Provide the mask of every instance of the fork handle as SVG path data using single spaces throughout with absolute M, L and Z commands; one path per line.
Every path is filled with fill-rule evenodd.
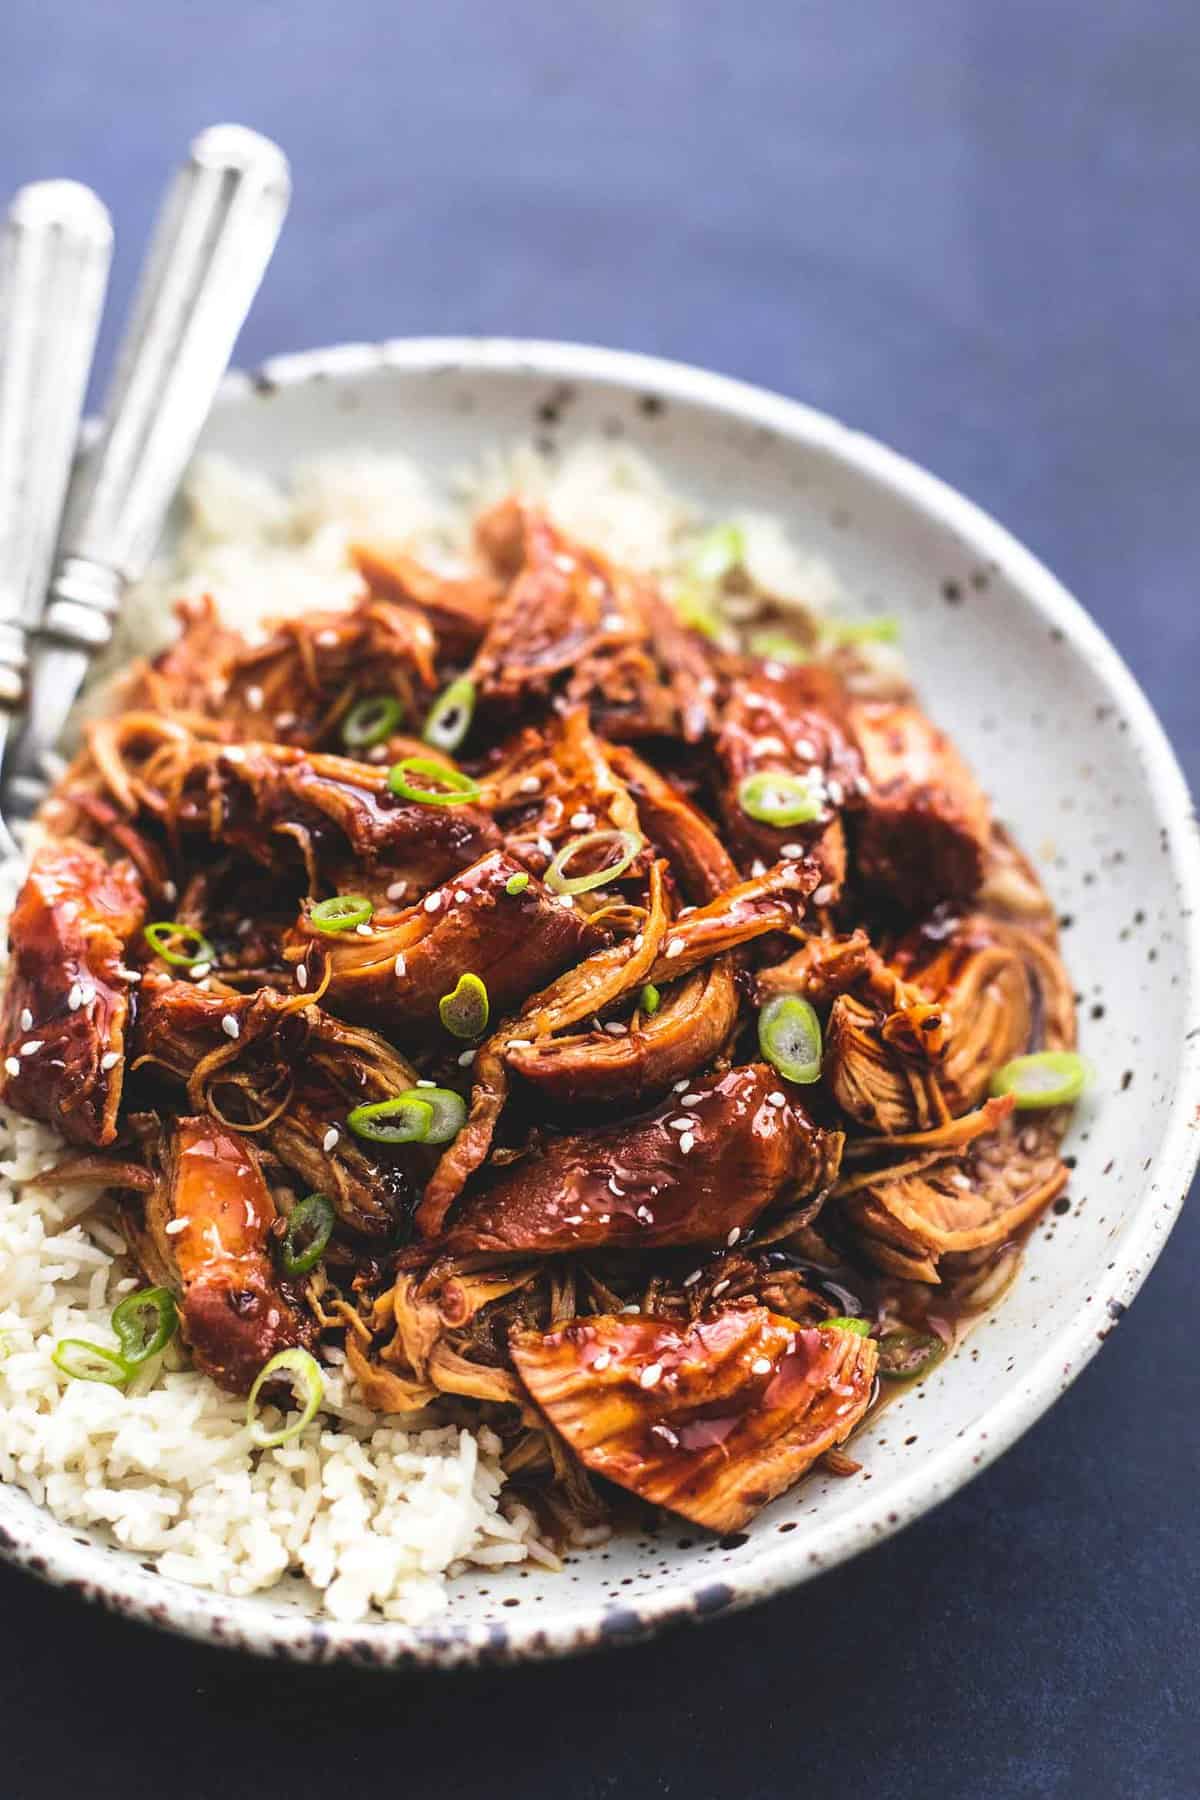
M 25 186 L 15 195 L 0 235 L 0 707 L 11 709 L 21 701 L 27 665 L 27 638 L 41 616 L 74 455 L 112 256 L 112 228 L 107 210 L 91 190 L 72 181 L 46 181 Z
M 146 571 L 163 529 L 164 521 L 280 232 L 291 194 L 287 159 L 273 142 L 241 126 L 210 127 L 193 142 L 188 161 L 174 179 L 159 217 L 105 405 L 105 424 L 72 494 L 42 632 L 48 637 L 93 653 L 108 641 L 123 591 Z

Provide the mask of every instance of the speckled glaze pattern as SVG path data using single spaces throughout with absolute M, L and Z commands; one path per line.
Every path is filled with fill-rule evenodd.
M 1200 1154 L 1200 842 L 1185 783 L 1160 727 L 1126 667 L 1084 611 L 1028 552 L 976 507 L 912 464 L 826 416 L 752 387 L 657 359 L 558 344 L 484 340 L 414 340 L 289 356 L 227 383 L 206 433 L 205 446 L 281 474 L 298 459 L 346 447 L 401 448 L 448 477 L 484 449 L 534 435 L 547 455 L 575 436 L 599 432 L 649 451 L 674 483 L 718 515 L 736 505 L 773 509 L 836 568 L 852 605 L 898 614 L 914 673 L 931 712 L 956 737 L 1045 878 L 1062 918 L 1065 954 L 1079 993 L 1082 1045 L 1099 1072 L 1068 1139 L 1071 1188 L 1035 1233 L 1019 1281 L 954 1358 L 893 1403 L 853 1443 L 864 1470 L 853 1479 L 815 1478 L 769 1507 L 747 1531 L 721 1541 L 677 1523 L 570 1558 L 564 1571 L 477 1572 L 454 1583 L 450 1611 L 420 1629 L 382 1622 L 345 1627 L 316 1617 L 298 1582 L 238 1601 L 170 1582 L 126 1553 L 58 1524 L 17 1491 L 0 1488 L 0 1553 L 47 1579 L 147 1623 L 268 1656 L 378 1666 L 482 1664 L 551 1656 L 624 1641 L 751 1603 L 855 1554 L 941 1501 L 994 1458 L 1050 1406 L 1113 1330 L 1167 1239 Z

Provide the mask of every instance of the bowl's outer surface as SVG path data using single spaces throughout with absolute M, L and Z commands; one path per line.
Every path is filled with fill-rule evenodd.
M 836 568 L 851 601 L 899 614 L 912 667 L 929 709 L 959 742 L 1045 877 L 1064 921 L 1064 950 L 1080 995 L 1082 1045 L 1099 1072 L 1067 1145 L 1076 1160 L 1069 1212 L 1052 1212 L 1035 1235 L 1019 1281 L 959 1353 L 854 1440 L 865 1471 L 853 1480 L 814 1479 L 770 1507 L 745 1534 L 720 1544 L 679 1524 L 572 1558 L 564 1573 L 480 1574 L 456 1582 L 449 1612 L 422 1629 L 382 1623 L 342 1626 L 312 1617 L 294 1585 L 241 1601 L 203 1593 L 145 1571 L 135 1558 L 61 1527 L 16 1490 L 0 1489 L 0 1548 L 17 1562 L 116 1609 L 173 1629 L 271 1655 L 380 1664 L 441 1664 L 544 1656 L 635 1637 L 675 1619 L 704 1617 L 789 1586 L 878 1540 L 953 1492 L 1043 1413 L 1109 1334 L 1160 1250 L 1186 1192 L 1200 1146 L 1200 854 L 1186 784 L 1147 702 L 1105 638 L 1044 568 L 974 506 L 907 462 L 823 415 L 741 384 L 658 360 L 564 345 L 474 340 L 419 340 L 293 356 L 226 384 L 203 444 L 282 475 L 299 459 L 350 447 L 400 448 L 447 476 L 487 448 L 533 435 L 558 443 L 597 431 L 650 452 L 673 482 L 719 516 L 735 506 L 774 509 Z

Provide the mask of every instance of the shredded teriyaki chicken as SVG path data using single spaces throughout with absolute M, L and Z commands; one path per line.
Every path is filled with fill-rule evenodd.
M 478 519 L 474 571 L 448 580 L 384 544 L 356 548 L 363 593 L 351 608 L 281 620 L 253 644 L 223 624 L 211 602 L 182 604 L 179 640 L 127 677 L 43 810 L 37 847 L 14 914 L 3 1020 L 3 1101 L 69 1141 L 56 1178 L 93 1184 L 151 1293 L 144 1308 L 215 1383 L 286 1409 L 297 1392 L 317 1409 L 323 1358 L 346 1363 L 368 1408 L 488 1423 L 503 1443 L 506 1475 L 563 1537 L 608 1518 L 620 1490 L 721 1533 L 737 1529 L 814 1465 L 852 1474 L 843 1446 L 891 1381 L 928 1371 L 1068 1179 L 1059 1147 L 1079 1085 L 1074 1006 L 1048 901 L 961 756 L 905 689 L 873 687 L 868 661 L 753 586 L 735 556 L 710 582 L 709 605 L 736 591 L 738 622 L 719 630 L 514 499 Z

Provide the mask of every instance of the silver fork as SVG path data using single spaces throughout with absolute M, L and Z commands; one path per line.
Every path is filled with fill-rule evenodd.
M 0 756 L 25 696 L 29 637 L 40 621 L 74 455 L 111 262 L 112 230 L 108 212 L 92 190 L 71 181 L 45 181 L 22 188 L 13 199 L 0 238 Z M 16 847 L 0 818 L 0 852 L 10 854 Z
M 27 818 L 44 797 L 49 781 L 48 756 L 54 750 L 89 666 L 109 640 L 126 589 L 144 574 L 158 544 L 169 507 L 214 399 L 236 340 L 279 236 L 291 196 L 287 158 L 273 142 L 240 126 L 211 127 L 193 142 L 188 161 L 173 180 L 158 220 L 106 403 L 103 427 L 73 486 L 46 609 L 34 648 L 26 719 L 4 767 L 0 803 L 8 819 Z

